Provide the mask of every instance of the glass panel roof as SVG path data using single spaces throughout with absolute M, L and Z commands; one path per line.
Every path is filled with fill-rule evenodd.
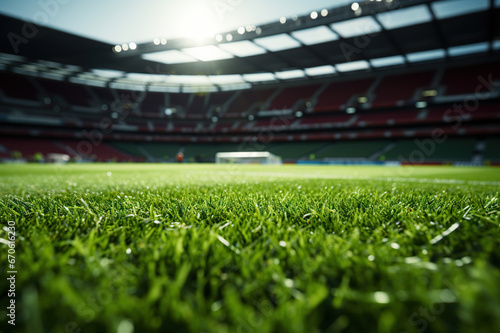
M 393 56 L 381 58 L 373 59 L 370 60 L 371 65 L 376 68 L 389 66 L 393 66 L 403 64 L 405 63 L 405 58 L 400 55 L 396 55 L 398 56 Z
M 445 50 L 443 49 L 436 49 L 434 50 L 424 51 L 413 53 L 407 54 L 406 56 L 409 62 L 416 62 L 425 61 L 443 58 L 445 57 Z
M 489 43 L 485 42 L 481 42 L 483 43 L 478 43 L 466 45 L 457 46 L 448 48 L 448 54 L 451 56 L 458 56 L 477 53 L 486 52 L 489 50 Z
M 234 55 L 239 57 L 243 57 L 257 55 L 266 53 L 265 49 L 249 41 L 240 41 L 238 42 L 222 44 L 218 45 L 218 47 Z
M 489 0 L 447 0 L 445 1 L 439 1 L 431 3 L 431 7 L 435 15 L 438 19 L 442 19 L 468 14 L 485 10 L 489 8 Z
M 259 45 L 270 51 L 274 52 L 279 51 L 296 48 L 302 46 L 299 42 L 288 35 L 289 34 L 281 34 L 265 37 L 254 39 L 254 42 Z
M 276 79 L 273 73 L 256 73 L 254 74 L 244 74 L 243 77 L 245 81 L 252 82 L 260 82 L 273 81 Z
M 276 72 L 275 74 L 278 79 L 280 79 L 284 80 L 298 78 L 305 77 L 305 74 L 303 70 L 301 70 L 297 69 L 297 70 L 284 71 L 280 72 Z
M 336 67 L 339 72 L 344 72 L 360 70 L 367 69 L 370 67 L 368 62 L 364 60 L 360 60 L 362 61 L 349 62 L 347 63 L 337 64 Z
M 117 78 L 122 77 L 126 74 L 124 72 L 115 70 L 107 69 L 92 69 L 91 72 L 96 75 L 99 76 L 109 78 Z
M 233 58 L 233 55 L 222 50 L 212 45 L 208 45 L 210 46 L 205 46 L 189 48 L 182 49 L 182 51 L 193 57 L 198 59 L 202 61 L 211 61 L 227 59 Z
M 331 65 L 324 65 L 326 66 L 321 66 L 309 68 L 306 68 L 305 71 L 306 75 L 311 76 L 318 76 L 323 75 L 334 74 L 336 71 L 335 67 Z
M 419 5 L 416 6 L 380 13 L 376 15 L 381 24 L 388 30 L 414 25 L 431 21 L 432 16 L 426 5 Z
M 214 75 L 212 76 L 208 76 L 209 81 L 214 84 L 224 85 L 225 84 L 233 84 L 242 83 L 246 82 L 243 79 L 242 75 Z
M 331 28 L 344 38 L 348 38 L 357 36 L 370 34 L 375 33 L 381 31 L 381 27 L 371 16 L 368 16 L 331 24 Z
M 178 50 L 170 50 L 166 51 L 142 54 L 141 57 L 146 60 L 154 61 L 162 63 L 169 64 L 188 63 L 197 61 L 198 60 Z
M 296 31 L 291 33 L 293 37 L 297 39 L 306 45 L 312 45 L 332 41 L 338 39 L 338 35 L 326 26 L 320 26 L 312 28 Z

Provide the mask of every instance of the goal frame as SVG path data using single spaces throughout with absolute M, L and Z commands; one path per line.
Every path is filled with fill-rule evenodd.
M 258 152 L 220 152 L 216 153 L 216 164 L 230 163 L 239 164 L 258 164 L 277 165 L 281 165 L 282 163 L 281 157 L 278 156 L 266 151 Z

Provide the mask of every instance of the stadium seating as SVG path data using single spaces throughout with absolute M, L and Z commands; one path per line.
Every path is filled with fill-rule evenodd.
M 378 85 L 375 91 L 375 97 L 371 104 L 373 108 L 403 105 L 409 102 L 415 93 L 419 88 L 426 88 L 430 85 L 434 72 L 422 72 L 418 73 L 389 76 L 385 77 Z
M 490 89 L 489 80 L 490 75 L 493 80 L 498 80 L 500 77 L 500 70 L 497 63 L 491 63 L 489 64 L 484 64 L 472 66 L 454 67 L 447 69 L 444 73 L 441 83 L 444 87 L 445 93 L 447 95 L 452 95 L 471 94 L 475 93 L 477 87 L 486 84 Z M 485 92 L 487 87 L 483 87 L 480 92 Z
M 196 94 L 192 95 L 193 98 L 191 102 L 188 106 L 186 110 L 186 117 L 191 118 L 203 118 L 206 116 L 207 112 L 206 104 L 207 98 L 207 94 Z
M 92 106 L 90 102 L 91 98 L 85 89 L 84 86 L 67 82 L 56 81 L 52 80 L 40 79 L 38 81 L 41 85 L 51 96 L 53 100 L 57 104 L 58 98 L 63 98 L 68 104 L 76 106 L 83 106 L 87 107 Z
M 256 104 L 258 108 L 262 108 L 267 100 L 269 99 L 276 89 L 256 89 L 254 90 L 242 91 L 240 95 L 231 103 L 228 110 L 224 115 L 226 117 L 238 117 L 242 116 L 245 112 L 249 111 L 250 107 Z
M 12 153 L 16 151 L 21 153 L 22 157 L 31 160 L 35 154 L 40 153 L 44 156 L 51 153 L 69 154 L 69 152 L 56 145 L 52 140 L 46 139 L 37 139 L 35 145 L 32 139 L 26 138 L 0 138 L 0 145 L 4 147 L 8 151 L 4 151 L 4 157 L 11 157 Z
M 152 115 L 150 116 L 158 115 L 159 113 L 164 111 L 165 107 L 165 95 L 161 93 L 153 93 L 149 92 L 151 93 L 147 93 L 146 97 L 142 100 L 141 107 L 141 113 L 143 114 Z
M 296 103 L 300 100 L 310 100 L 313 95 L 322 85 L 308 85 L 306 86 L 302 86 L 286 88 L 279 93 L 272 101 L 268 109 L 275 110 L 292 109 Z
M 319 95 L 317 103 L 314 108 L 315 111 L 330 111 L 339 110 L 343 106 L 345 106 L 354 95 L 365 95 L 368 89 L 373 82 L 373 79 L 366 79 L 364 80 L 354 81 L 336 82 L 331 84 Z
M 89 141 L 83 140 L 65 140 L 60 142 L 66 147 L 67 152 L 76 152 L 80 156 L 84 158 L 90 158 L 97 161 L 102 162 L 107 162 L 112 161 L 123 162 L 134 161 L 134 157 L 127 154 L 114 148 L 106 143 L 102 142 L 94 144 Z
M 33 86 L 28 77 L 11 73 L 0 71 L 0 88 L 7 97 L 25 100 L 36 101 L 40 101 L 39 93 L 35 86 Z

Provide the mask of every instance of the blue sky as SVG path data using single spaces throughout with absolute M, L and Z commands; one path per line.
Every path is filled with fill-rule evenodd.
M 21 19 L 112 44 L 131 42 L 139 43 L 152 41 L 155 37 L 166 38 L 193 37 L 198 34 L 223 32 L 247 25 L 258 25 L 278 20 L 282 16 L 300 15 L 325 8 L 330 8 L 354 2 L 353 0 L 162 0 L 14 0 L 0 0 L 0 12 Z

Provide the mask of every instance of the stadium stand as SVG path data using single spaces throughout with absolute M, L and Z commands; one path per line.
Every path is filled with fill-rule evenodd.
M 441 83 L 444 87 L 445 95 L 451 95 L 472 94 L 476 92 L 476 88 L 481 84 L 486 83 L 487 87 L 484 88 L 491 88 L 490 83 L 492 81 L 498 80 L 500 77 L 500 70 L 497 63 L 488 63 L 486 64 L 476 65 L 470 66 L 452 67 L 445 70 Z
M 406 140 L 397 141 L 393 148 L 386 153 L 385 157 L 390 160 L 400 160 L 404 162 L 416 163 L 425 162 L 437 162 L 470 161 L 474 151 L 476 140 L 472 138 L 447 138 L 443 143 L 438 143 L 429 139 L 421 138 L 422 139 Z
M 264 89 L 248 90 L 242 91 L 240 95 L 231 103 L 229 107 L 229 111 L 224 114 L 225 117 L 240 117 L 244 114 L 251 113 L 254 109 L 250 107 L 255 107 L 258 109 L 262 109 L 265 105 L 266 102 L 277 89 L 271 88 L 273 89 Z
M 74 57 L 66 58 L 61 54 L 60 65 L 38 64 L 39 53 L 4 56 L 9 52 L 0 53 L 0 151 L 0 157 L 9 159 L 12 149 L 21 149 L 22 156 L 32 156 L 35 152 L 64 151 L 76 158 L 78 141 L 90 133 L 97 134 L 105 141 L 81 157 L 101 161 L 174 161 L 178 151 L 184 151 L 187 161 L 212 161 L 217 151 L 242 149 L 242 143 L 257 142 L 260 150 L 267 150 L 281 157 L 287 162 L 307 160 L 314 155 L 315 160 L 334 159 L 408 159 L 414 150 L 415 140 L 429 138 L 435 130 L 442 130 L 448 137 L 445 143 L 438 145 L 433 153 L 425 157 L 424 162 L 448 163 L 454 160 L 462 162 L 481 159 L 495 161 L 497 157 L 494 148 L 500 127 L 500 73 L 498 44 L 484 39 L 485 31 L 478 16 L 474 18 L 461 15 L 451 18 L 455 30 L 465 28 L 473 18 L 476 23 L 472 28 L 477 34 L 468 43 L 486 42 L 489 52 L 453 55 L 446 43 L 441 44 L 445 56 L 429 60 L 410 61 L 411 52 L 424 52 L 438 48 L 437 41 L 415 33 L 414 26 L 381 31 L 378 37 L 353 59 L 353 63 L 366 62 L 366 67 L 342 71 L 342 65 L 347 65 L 345 55 L 332 54 L 349 37 L 310 46 L 302 41 L 296 48 L 260 54 L 251 60 L 245 56 L 221 61 L 202 61 L 195 64 L 171 64 L 171 73 L 180 72 L 184 81 L 191 76 L 219 82 L 227 75 L 242 81 L 235 85 L 214 84 L 204 93 L 204 88 L 183 83 L 176 86 L 164 86 L 154 81 L 129 86 L 128 72 L 141 71 L 141 65 L 134 66 L 131 58 L 142 64 L 141 51 L 117 55 L 105 47 L 96 59 L 77 56 L 80 51 L 73 50 Z M 397 64 L 374 65 L 375 58 L 398 53 L 405 60 Z M 90 68 L 103 68 L 103 64 L 118 72 L 118 76 L 105 77 Z M 281 33 L 293 35 L 288 29 L 302 29 L 278 23 L 272 27 Z M 458 33 L 446 28 L 442 38 L 456 40 Z M 264 74 L 268 77 L 261 82 L 247 79 L 248 74 Z M 422 24 L 430 30 L 446 22 L 439 20 Z M 298 77 L 286 78 L 277 74 L 288 71 L 300 72 Z M 313 66 L 335 68 L 325 73 L 310 71 Z M 323 19 L 333 22 L 346 19 L 333 13 Z M 237 37 L 253 44 L 252 39 L 243 34 Z M 82 43 L 92 43 L 77 36 L 70 36 Z M 66 61 L 89 61 L 85 64 L 62 63 Z M 36 148 L 21 143 L 32 139 Z M 485 149 L 476 149 L 475 144 L 485 142 Z M 161 76 L 172 81 L 177 74 Z M 483 95 L 474 95 L 480 84 Z M 382 39 L 393 39 L 390 44 L 381 43 Z M 326 62 L 335 66 L 320 66 Z M 104 46 L 93 44 L 96 49 Z
M 67 150 L 63 149 L 57 145 L 51 140 L 47 139 L 38 139 L 35 145 L 31 139 L 27 138 L 0 138 L 0 145 L 5 148 L 3 151 L 4 157 L 11 158 L 13 152 L 17 152 L 21 153 L 21 157 L 30 160 L 32 160 L 35 154 L 40 153 L 44 156 L 46 156 L 51 153 L 66 154 L 70 154 Z
M 35 86 L 31 83 L 28 77 L 8 72 L 0 71 L 0 88 L 3 93 L 8 97 L 23 100 L 40 101 L 39 93 Z
M 375 97 L 370 106 L 374 108 L 405 105 L 410 101 L 418 89 L 428 88 L 435 73 L 433 72 L 421 72 L 419 73 L 415 73 L 396 75 L 385 77 L 378 85 L 374 93 Z
M 374 154 L 389 144 L 389 141 L 377 141 L 362 141 L 340 142 L 335 142 L 329 145 L 324 149 L 316 153 L 316 158 L 320 159 L 325 158 L 333 158 L 340 159 L 338 158 L 357 159 L 368 159 Z
M 358 95 L 366 95 L 367 90 L 373 82 L 373 79 L 366 79 L 364 80 L 340 82 L 335 82 L 331 84 L 319 95 L 317 103 L 314 108 L 315 111 L 331 111 L 338 110 L 347 105 L 351 98 Z
M 308 85 L 306 86 L 302 86 L 286 88 L 281 91 L 272 101 L 268 109 L 273 110 L 291 109 L 295 106 L 297 102 L 301 101 L 305 102 L 310 100 L 313 95 L 322 85 Z M 301 107 L 305 107 L 305 103 L 302 103 Z
M 492 162 L 500 162 L 500 138 L 496 137 L 498 138 L 490 138 L 486 140 L 486 148 L 484 154 L 485 159 L 486 159 Z
M 165 94 L 159 93 L 153 93 L 149 92 L 143 100 L 142 99 L 141 108 L 142 114 L 147 115 L 153 116 L 157 116 L 164 111 L 165 107 Z
M 83 86 L 66 82 L 42 79 L 38 79 L 38 81 L 41 85 L 50 95 L 53 101 L 57 103 L 57 102 L 62 100 L 66 102 L 67 104 L 75 106 L 82 106 L 87 107 L 92 106 L 90 102 L 91 98 Z

